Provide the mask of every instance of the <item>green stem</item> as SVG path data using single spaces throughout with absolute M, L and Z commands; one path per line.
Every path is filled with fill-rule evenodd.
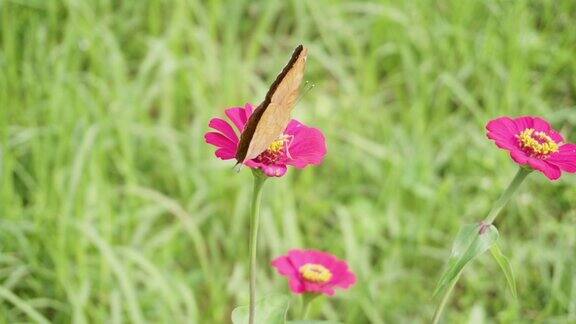
M 435 324 L 439 323 L 441 317 L 445 307 L 454 288 L 461 274 L 460 272 L 458 275 L 444 294 L 441 301 L 439 305 L 435 311 L 433 321 L 432 323 Z
M 499 214 L 503 208 L 508 202 L 520 185 L 525 179 L 532 171 L 531 169 L 520 167 L 512 181 L 508 187 L 498 200 L 494 205 L 488 215 L 484 221 L 487 224 L 492 224 L 495 219 Z
M 515 176 L 504 192 L 496 202 L 483 222 L 486 225 L 492 224 L 503 208 L 507 204 L 511 197 L 516 191 L 520 185 L 532 171 L 532 169 L 520 167 Z M 445 292 L 434 314 L 433 324 L 439 323 L 443 312 L 453 290 L 462 273 L 460 272 L 449 287 Z
M 250 289 L 249 310 L 249 324 L 254 324 L 256 296 L 256 254 L 258 238 L 259 215 L 260 209 L 260 205 L 262 194 L 262 188 L 267 177 L 259 171 L 253 171 L 254 178 L 253 195 L 251 204 L 250 225 L 249 258 L 249 285 Z
M 310 309 L 311 302 L 317 297 L 318 297 L 318 294 L 309 293 L 305 293 L 302 297 L 302 302 L 301 319 L 306 320 L 308 316 Z

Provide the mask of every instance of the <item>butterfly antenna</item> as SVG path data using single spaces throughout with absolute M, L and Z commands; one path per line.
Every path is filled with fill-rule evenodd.
M 311 82 L 307 81 L 305 81 L 304 88 L 303 86 L 304 90 L 300 95 L 297 100 L 297 102 L 301 102 L 299 101 L 309 92 L 315 87 L 315 84 Z
M 233 170 L 237 173 L 239 173 L 243 165 L 241 162 L 238 162 L 234 165 Z

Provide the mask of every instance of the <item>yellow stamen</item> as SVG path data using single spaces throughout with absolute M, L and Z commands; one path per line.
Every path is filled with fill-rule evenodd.
M 278 153 L 284 148 L 284 144 L 285 140 L 283 137 L 272 142 L 267 150 L 271 153 Z
M 559 148 L 557 143 L 547 134 L 541 131 L 536 131 L 532 128 L 527 128 L 518 135 L 516 136 L 520 139 L 520 144 L 522 148 L 530 150 L 533 154 L 546 156 L 552 153 L 557 152 Z
M 332 278 L 332 274 L 330 270 L 320 264 L 306 263 L 299 268 L 299 271 L 302 275 L 304 279 L 310 282 L 319 283 L 326 283 Z

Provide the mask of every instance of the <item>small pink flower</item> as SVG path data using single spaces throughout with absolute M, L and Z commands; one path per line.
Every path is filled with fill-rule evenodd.
M 279 274 L 289 278 L 289 285 L 292 291 L 297 294 L 310 293 L 334 295 L 334 287 L 346 289 L 355 284 L 356 278 L 354 274 L 348 267 L 347 263 L 328 253 L 315 250 L 295 250 L 288 251 L 287 255 L 281 256 L 272 261 L 272 265 L 276 268 Z
M 327 151 L 324 135 L 319 129 L 306 126 L 296 120 L 292 119 L 281 136 L 271 144 L 268 149 L 255 158 L 244 162 L 248 167 L 260 169 L 268 176 L 280 177 L 286 173 L 288 164 L 298 168 L 303 168 L 310 164 L 317 165 L 321 163 Z M 239 138 L 236 132 L 228 122 L 220 118 L 212 118 L 208 125 L 218 132 L 206 132 L 205 137 L 206 142 L 217 147 L 215 155 L 222 160 L 234 159 L 238 148 Z M 224 112 L 241 134 L 255 107 L 251 104 L 246 104 L 244 108 L 240 107 L 229 108 Z
M 488 138 L 494 140 L 497 146 L 510 152 L 511 158 L 520 165 L 526 165 L 541 172 L 553 181 L 561 177 L 561 171 L 572 173 L 576 172 L 576 144 L 564 143 L 563 137 L 551 127 L 547 121 L 538 117 L 526 116 L 516 118 L 502 117 L 490 121 L 486 126 Z

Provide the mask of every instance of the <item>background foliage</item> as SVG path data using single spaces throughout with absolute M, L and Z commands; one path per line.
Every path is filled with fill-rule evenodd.
M 234 305 L 247 303 L 247 216 L 251 183 L 251 172 L 232 173 L 232 163 L 219 161 L 202 138 L 209 120 L 230 106 L 259 101 L 296 44 L 303 42 L 310 50 L 306 79 L 317 85 L 294 110 L 297 118 L 323 129 L 328 139 L 329 155 L 321 167 L 290 171 L 287 177 L 267 183 L 262 218 L 260 294 L 287 290 L 287 284 L 265 263 L 293 246 L 325 249 L 349 260 L 360 281 L 354 289 L 314 305 L 313 316 L 351 323 L 416 323 L 429 321 L 433 311 L 432 292 L 459 226 L 482 219 L 515 172 L 514 163 L 485 138 L 485 121 L 500 115 L 538 114 L 548 117 L 569 139 L 576 140 L 576 113 L 575 0 L 523 1 L 350 1 L 183 1 L 58 1 L 0 0 L 0 322 L 111 323 L 226 323 Z M 498 220 L 504 254 L 509 255 L 517 276 L 519 299 L 512 299 L 497 265 L 487 254 L 468 268 L 459 284 L 447 313 L 448 322 L 576 322 L 576 241 L 575 178 L 568 176 L 551 185 L 541 174 L 532 174 Z

